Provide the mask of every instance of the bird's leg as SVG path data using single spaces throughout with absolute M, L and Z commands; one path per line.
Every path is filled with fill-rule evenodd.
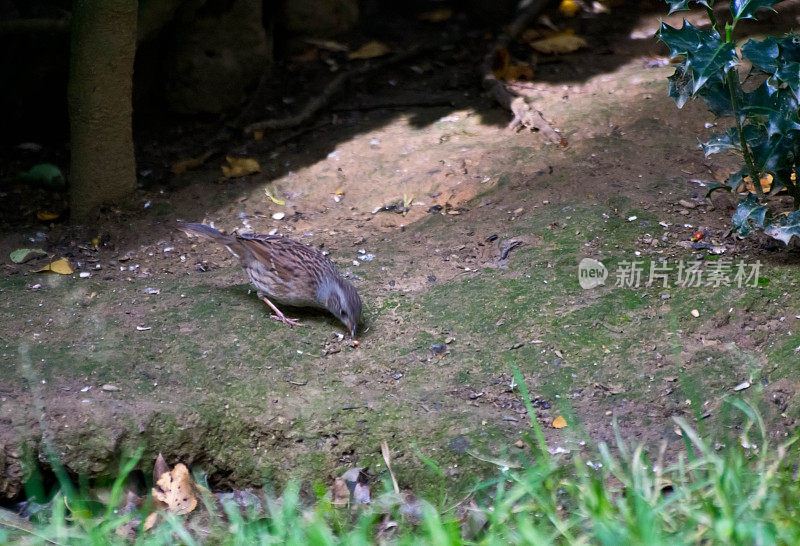
M 271 309 L 276 313 L 269 317 L 280 321 L 290 326 L 305 326 L 305 324 L 300 323 L 298 319 L 287 318 L 268 298 L 262 296 L 263 301 L 268 304 Z

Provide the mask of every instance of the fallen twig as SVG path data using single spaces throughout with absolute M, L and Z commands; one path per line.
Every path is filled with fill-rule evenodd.
M 268 119 L 249 124 L 243 130 L 248 133 L 261 130 L 272 129 L 283 129 L 296 127 L 305 123 L 329 102 L 332 97 L 352 78 L 404 61 L 441 44 L 413 47 L 405 51 L 396 54 L 386 59 L 372 63 L 368 63 L 349 71 L 340 73 L 329 82 L 318 96 L 311 99 L 296 115 L 283 118 Z
M 510 42 L 515 39 L 534 18 L 544 9 L 551 0 L 532 0 L 509 26 L 506 33 L 501 34 L 485 58 L 481 68 L 483 86 L 491 97 L 495 99 L 501 106 L 512 112 L 513 118 L 508 126 L 513 129 L 524 129 L 539 130 L 551 141 L 562 146 L 567 146 L 566 138 L 561 137 L 536 109 L 521 96 L 511 90 L 501 81 L 496 78 L 492 69 L 492 61 L 497 52 L 507 47 Z

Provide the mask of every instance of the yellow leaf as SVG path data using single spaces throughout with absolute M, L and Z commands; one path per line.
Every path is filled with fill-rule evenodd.
M 558 9 L 564 16 L 569 17 L 574 17 L 580 9 L 578 5 L 572 0 L 562 0 L 560 4 Z
M 257 160 L 250 158 L 237 158 L 228 156 L 226 159 L 229 165 L 224 165 L 221 167 L 223 174 L 226 178 L 232 178 L 244 176 L 255 173 L 260 172 L 260 166 Z
M 357 50 L 348 54 L 348 59 L 368 59 L 386 55 L 391 52 L 391 49 L 384 43 L 377 41 L 370 41 Z
M 91 240 L 91 242 L 92 246 L 96 248 L 99 247 L 100 241 L 101 240 L 97 237 L 96 237 Z
M 533 70 L 528 64 L 519 64 L 515 65 L 509 66 L 502 78 L 507 81 L 524 80 L 533 80 Z
M 44 211 L 38 211 L 37 214 L 37 219 L 44 222 L 54 220 L 60 217 L 60 213 L 55 213 Z
M 559 429 L 563 428 L 567 426 L 567 423 L 563 416 L 559 416 L 553 421 L 552 425 L 554 428 Z
M 88 520 L 92 518 L 92 515 L 90 510 L 86 508 L 79 509 L 75 509 L 71 507 L 66 496 L 64 498 L 64 503 L 67 508 L 72 516 L 77 519 L 82 520 Z
M 563 33 L 551 37 L 531 42 L 530 46 L 537 51 L 544 54 L 563 54 L 575 51 L 583 47 L 587 46 L 586 40 L 579 36 Z
M 189 170 L 197 168 L 203 165 L 208 158 L 214 153 L 214 150 L 210 150 L 197 157 L 182 159 L 174 163 L 171 169 L 174 175 L 179 175 Z
M 197 502 L 194 480 L 185 465 L 178 463 L 171 471 L 163 473 L 157 482 L 157 487 L 152 488 L 153 497 L 164 505 L 167 511 L 180 515 L 187 514 L 196 508 Z
M 68 275 L 73 273 L 74 271 L 66 258 L 61 258 L 52 262 L 40 269 L 35 272 L 52 272 L 64 275 Z
M 447 20 L 451 18 L 453 14 L 453 10 L 449 8 L 441 8 L 434 10 L 421 13 L 418 17 L 421 20 L 434 23 L 443 21 Z
M 270 192 L 269 188 L 265 188 L 265 193 L 268 198 L 273 202 L 278 205 L 285 205 L 285 201 L 278 199 L 272 195 L 271 190 Z
M 743 180 L 744 180 L 744 184 L 741 184 L 737 189 L 737 193 L 744 193 L 745 191 L 751 193 L 756 193 L 754 185 L 753 185 L 749 176 L 745 176 Z M 766 174 L 765 176 L 761 177 L 759 181 L 762 189 L 763 193 L 769 193 L 771 189 L 773 178 L 771 174 Z

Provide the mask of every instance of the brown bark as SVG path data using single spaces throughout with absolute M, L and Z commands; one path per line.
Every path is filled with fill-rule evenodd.
M 137 31 L 137 0 L 75 0 L 73 4 L 68 99 L 71 139 L 71 166 L 70 173 L 72 217 L 79 220 L 88 219 L 96 213 L 99 204 L 121 200 L 132 195 L 136 188 L 136 174 L 131 122 L 132 114 L 132 79 Z

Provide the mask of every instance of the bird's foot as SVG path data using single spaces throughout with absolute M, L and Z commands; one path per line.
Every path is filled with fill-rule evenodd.
M 290 326 L 306 326 L 304 323 L 300 323 L 298 319 L 289 318 L 282 315 L 276 315 L 272 314 L 274 315 L 270 315 L 270 318 L 277 320 L 286 324 Z

